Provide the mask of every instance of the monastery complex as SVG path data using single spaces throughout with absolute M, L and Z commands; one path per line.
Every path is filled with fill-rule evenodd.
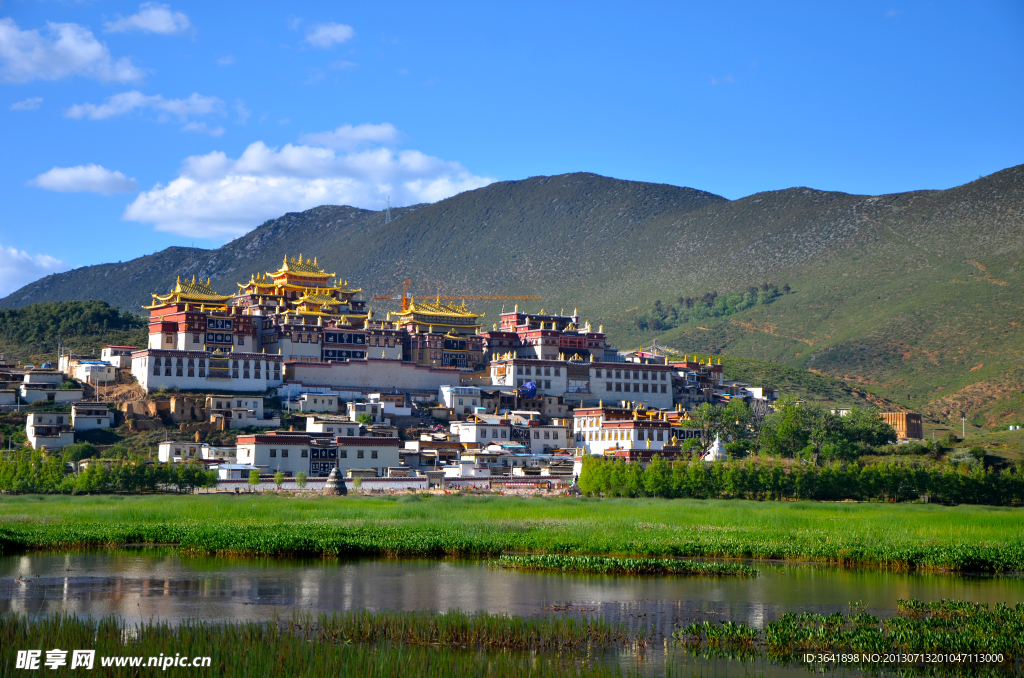
M 595 329 L 577 315 L 531 314 L 515 310 L 505 313 L 487 330 L 482 317 L 461 304 L 402 297 L 401 310 L 380 317 L 360 298 L 362 290 L 324 270 L 316 260 L 300 257 L 283 260 L 277 271 L 253 275 L 232 295 L 217 294 L 208 281 L 179 279 L 170 293 L 152 295 L 148 347 L 131 355 L 132 373 L 147 392 L 160 388 L 236 392 L 260 392 L 290 383 L 333 391 L 437 391 L 440 386 L 471 383 L 517 388 L 532 380 L 540 393 L 561 396 L 579 405 L 596 404 L 602 400 L 633 400 L 654 407 L 673 407 L 672 366 L 663 363 L 625 366 L 623 357 L 607 343 L 602 328 Z

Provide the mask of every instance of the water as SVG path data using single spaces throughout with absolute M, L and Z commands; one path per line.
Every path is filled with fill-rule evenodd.
M 653 632 L 654 657 L 644 661 L 645 672 L 660 673 L 669 660 L 685 673 L 741 675 L 751 672 L 780 676 L 804 669 L 720 660 L 703 660 L 678 652 L 657 652 L 676 626 L 707 619 L 743 622 L 760 628 L 785 612 L 846 612 L 850 602 L 862 602 L 873 615 L 893 615 L 897 599 L 959 599 L 995 604 L 1024 602 L 1024 577 L 963 577 L 948 575 L 891 573 L 874 570 L 843 570 L 816 566 L 754 563 L 761 573 L 758 578 L 621 577 L 517 572 L 494 569 L 477 562 L 422 560 L 302 560 L 193 557 L 158 548 L 108 552 L 72 553 L 37 553 L 0 557 L 0 611 L 17 611 L 32 616 L 60 612 L 97 617 L 114 614 L 129 620 L 178 620 L 193 618 L 212 620 L 262 619 L 299 613 L 362 609 L 486 611 L 519 615 L 597 615 Z

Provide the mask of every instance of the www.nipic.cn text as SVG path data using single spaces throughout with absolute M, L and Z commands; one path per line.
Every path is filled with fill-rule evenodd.
M 76 650 L 70 651 L 56 648 L 51 650 L 17 650 L 15 669 L 32 670 L 46 669 L 55 670 L 60 668 L 92 670 L 96 664 L 96 650 Z M 165 670 L 169 668 L 203 668 L 211 666 L 211 658 L 200 656 L 183 656 L 179 653 L 174 655 L 144 656 L 99 656 L 99 667 L 130 667 L 151 668 Z

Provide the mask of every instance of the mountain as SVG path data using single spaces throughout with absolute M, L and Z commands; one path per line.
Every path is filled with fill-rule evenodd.
M 215 288 L 227 294 L 254 272 L 275 270 L 284 255 L 314 255 L 331 271 L 374 294 L 412 278 L 414 295 L 455 292 L 540 294 L 545 300 L 530 306 L 572 309 L 604 325 L 612 340 L 626 348 L 657 341 L 680 351 L 736 355 L 837 376 L 862 390 L 922 411 L 934 421 L 958 421 L 961 410 L 985 427 L 1024 416 L 1020 291 L 1024 282 L 1024 166 L 1017 166 L 952 189 L 869 196 L 795 188 L 757 194 L 733 201 L 695 189 L 620 180 L 580 173 L 497 183 L 435 203 L 394 210 L 387 225 L 381 212 L 330 206 L 285 215 L 216 250 L 174 248 L 124 263 L 86 267 L 41 279 L 0 300 L 0 307 L 16 307 L 47 300 L 100 299 L 136 313 L 152 292 L 168 291 L 176 275 L 210 277 Z M 637 320 L 685 300 L 773 285 L 781 292 L 765 303 L 656 329 L 638 328 Z M 501 305 L 477 303 L 492 322 Z

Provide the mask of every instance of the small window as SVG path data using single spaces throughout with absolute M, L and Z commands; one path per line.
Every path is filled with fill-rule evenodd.
M 288 456 L 288 450 L 286 449 L 282 449 L 281 452 L 282 453 L 281 456 L 285 458 L 289 457 Z
M 371 453 L 371 458 L 375 459 L 378 458 L 378 451 L 376 450 L 372 450 Z
M 301 457 L 306 458 L 308 457 L 308 450 L 306 449 L 302 449 L 301 452 Z
M 339 453 L 340 454 L 340 458 L 347 458 L 347 450 L 345 449 L 341 449 Z
M 269 456 L 272 457 L 272 458 L 277 456 L 277 450 L 275 449 L 270 449 L 270 453 Z
M 362 450 L 358 450 L 357 453 L 357 458 L 364 458 L 364 451 Z

